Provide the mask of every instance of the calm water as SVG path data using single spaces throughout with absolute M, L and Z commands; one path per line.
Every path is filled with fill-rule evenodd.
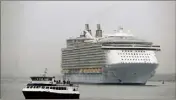
M 80 90 L 80 99 L 83 100 L 98 100 L 123 99 L 149 99 L 170 100 L 174 100 L 175 96 L 175 83 L 167 82 L 165 82 L 165 84 L 160 83 L 162 82 L 149 82 L 148 81 L 147 86 L 131 86 L 113 85 L 80 85 L 79 92 Z M 20 80 L 21 79 L 16 80 L 8 79 L 4 79 L 2 80 L 1 81 L 1 100 L 25 100 L 21 91 L 22 89 L 28 81 Z

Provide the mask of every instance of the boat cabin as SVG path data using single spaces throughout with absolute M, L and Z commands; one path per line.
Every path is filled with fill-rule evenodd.
M 56 78 L 54 77 L 30 77 L 32 81 L 51 81 Z
M 40 83 L 49 84 L 54 83 L 55 79 L 55 77 L 51 77 L 41 76 L 33 76 L 35 77 L 30 77 L 32 81 L 31 83 Z

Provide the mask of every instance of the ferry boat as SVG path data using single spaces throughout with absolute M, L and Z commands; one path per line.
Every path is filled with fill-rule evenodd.
M 79 94 L 78 88 L 79 86 L 75 84 L 73 84 L 69 81 L 65 81 L 64 79 L 61 83 L 61 80 L 55 80 L 55 79 L 54 75 L 53 77 L 47 76 L 43 75 L 45 76 L 34 76 L 30 77 L 32 81 L 25 86 L 22 90 L 23 94 L 26 100 L 27 99 L 79 99 L 80 95 L 80 92 Z

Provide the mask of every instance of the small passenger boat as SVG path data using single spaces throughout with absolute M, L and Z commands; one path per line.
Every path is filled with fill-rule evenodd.
M 59 80 L 55 80 L 55 77 L 45 76 L 46 75 L 42 76 L 36 76 L 30 77 L 32 81 L 25 86 L 22 90 L 23 94 L 26 100 L 27 99 L 79 99 L 80 95 L 80 94 L 78 90 L 78 88 L 79 86 L 75 84 L 71 84 L 71 82 L 69 81 L 62 80 L 64 81 Z

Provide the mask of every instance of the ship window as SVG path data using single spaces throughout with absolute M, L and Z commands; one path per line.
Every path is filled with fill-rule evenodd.
M 59 87 L 59 90 L 62 90 L 62 87 Z
M 59 90 L 63 90 L 63 86 L 62 88 L 61 86 Z
M 63 87 L 63 90 L 66 90 L 66 87 Z
M 42 86 L 43 89 L 46 87 Z
M 59 87 L 56 87 L 56 90 L 59 90 Z
M 49 89 L 49 87 L 46 87 L 46 89 Z
M 53 89 L 56 89 L 56 87 L 53 87 Z

